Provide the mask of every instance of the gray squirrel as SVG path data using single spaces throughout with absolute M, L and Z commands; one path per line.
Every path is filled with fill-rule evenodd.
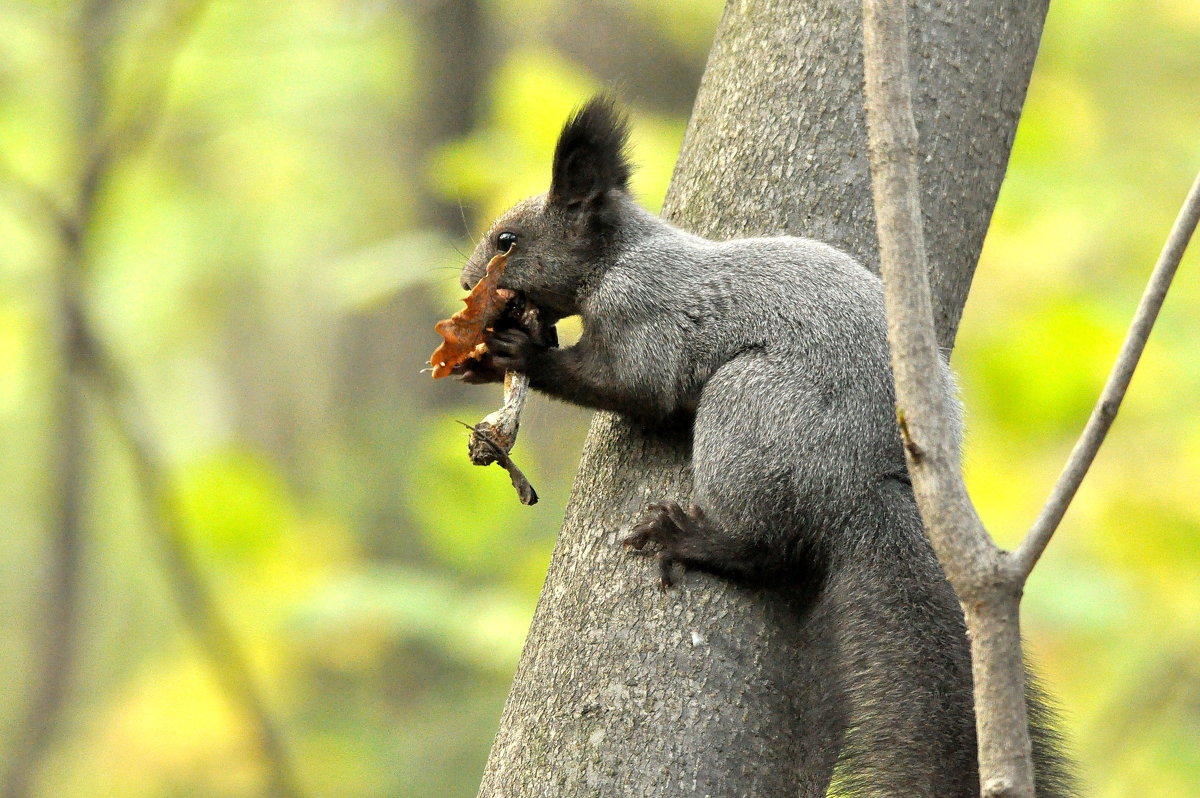
M 661 587 L 670 587 L 679 568 L 695 569 L 747 585 L 792 585 L 803 594 L 806 623 L 825 625 L 806 651 L 824 682 L 810 685 L 815 716 L 826 720 L 807 729 L 795 795 L 824 796 L 836 766 L 839 794 L 951 798 L 979 796 L 970 656 L 962 610 L 931 549 L 915 504 L 896 421 L 881 282 L 849 255 L 821 242 L 794 237 L 711 241 L 678 229 L 638 206 L 628 192 L 627 123 L 610 99 L 597 96 L 567 121 L 556 146 L 549 192 L 523 201 L 505 213 L 479 242 L 461 275 L 464 288 L 474 286 L 495 254 L 512 250 L 499 285 L 519 292 L 542 311 L 547 324 L 578 313 L 584 330 L 577 344 L 562 349 L 516 326 L 500 327 L 487 338 L 488 362 L 463 375 L 470 382 L 493 380 L 506 369 L 527 373 L 532 388 L 574 404 L 623 414 L 648 429 L 690 429 L 694 503 L 686 507 L 667 501 L 650 505 L 624 542 L 634 550 L 655 550 Z M 1029 702 L 1038 796 L 1073 795 L 1069 771 L 1041 695 L 1031 687 Z M 947 368 L 943 376 L 946 391 L 954 391 Z

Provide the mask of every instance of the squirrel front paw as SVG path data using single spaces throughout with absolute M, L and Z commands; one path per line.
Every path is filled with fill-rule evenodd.
M 509 328 L 493 332 L 486 338 L 486 345 L 494 363 L 505 370 L 527 372 L 532 364 L 548 349 L 522 328 Z
M 482 357 L 472 358 L 454 367 L 453 374 L 460 377 L 461 381 L 468 384 L 498 383 L 503 381 L 505 376 L 505 369 L 496 364 L 489 353 L 484 353 Z

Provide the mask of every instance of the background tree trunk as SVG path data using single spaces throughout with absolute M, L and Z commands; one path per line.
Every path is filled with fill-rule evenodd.
M 797 625 L 788 607 L 770 593 L 740 589 L 701 574 L 688 573 L 672 593 L 660 595 L 651 563 L 622 551 L 618 540 L 647 501 L 687 497 L 687 442 L 645 435 L 614 415 L 600 413 L 594 420 L 563 527 L 481 788 L 481 796 L 674 795 L 792 795 L 807 684 Z M 790 233 L 826 240 L 858 256 L 872 271 L 878 268 L 862 94 L 861 7 L 856 0 L 746 0 L 728 4 L 702 83 L 663 215 L 685 228 L 714 237 Z M 1045 15 L 1045 0 L 969 6 L 943 4 L 915 9 L 911 19 L 915 110 L 921 142 L 924 213 L 940 342 L 950 347 L 1004 172 Z

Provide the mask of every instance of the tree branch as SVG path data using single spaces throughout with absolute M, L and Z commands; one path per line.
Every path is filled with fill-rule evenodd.
M 981 790 L 984 798 L 1034 798 L 1033 773 L 1018 618 L 1022 581 L 988 535 L 969 498 L 962 477 L 957 434 L 937 348 L 928 280 L 917 168 L 917 136 L 912 111 L 906 0 L 864 0 L 864 61 L 869 151 L 889 336 L 898 410 L 914 492 L 933 547 L 964 608 L 971 643 Z
M 0 193 L 10 194 L 22 210 L 42 217 L 56 227 L 61 226 L 67 216 L 52 196 L 44 189 L 19 174 L 1 153 L 0 155 Z
M 93 0 L 83 8 L 77 27 L 79 49 L 78 134 L 84 156 L 70 210 L 61 210 L 46 194 L 17 180 L 8 181 L 50 218 L 63 254 L 57 273 L 57 315 L 63 331 L 63 366 L 59 469 L 61 505 L 56 544 L 54 591 L 49 605 L 41 675 L 24 726 L 30 730 L 6 771 L 4 784 L 7 798 L 26 796 L 36 765 L 48 744 L 61 707 L 71 663 L 76 623 L 80 487 L 83 452 L 79 394 L 87 381 L 111 413 L 117 433 L 128 448 L 147 507 L 147 522 L 158 544 L 169 586 L 173 589 L 186 625 L 192 629 L 215 669 L 219 685 L 249 721 L 267 776 L 269 794 L 278 798 L 300 798 L 302 794 L 280 733 L 251 675 L 249 660 L 218 608 L 181 535 L 169 485 L 145 420 L 147 416 L 86 319 L 83 280 L 87 264 L 88 235 L 99 197 L 116 162 L 142 148 L 158 124 L 174 62 L 203 8 L 204 0 L 186 0 L 178 4 L 177 15 L 165 23 L 160 53 L 161 79 L 152 82 L 148 98 L 134 111 L 132 121 L 113 128 L 111 102 L 105 87 L 105 45 L 111 33 L 112 0 Z
M 146 518 L 181 613 L 212 664 L 221 687 L 248 720 L 268 778 L 270 795 L 280 798 L 301 798 L 302 794 L 285 742 L 254 680 L 248 656 L 243 651 L 189 551 L 178 520 L 180 514 L 147 423 L 148 416 L 107 351 L 80 316 L 81 359 L 88 372 L 89 382 L 107 411 L 117 433 L 129 453 L 146 508 Z
M 32 791 L 39 763 L 53 742 L 55 729 L 61 716 L 77 654 L 80 593 L 80 562 L 84 533 L 81 517 L 85 480 L 86 449 L 81 387 L 78 377 L 81 342 L 75 314 L 84 254 L 82 237 L 76 233 L 87 226 L 94 207 L 82 184 L 77 187 L 78 200 L 71 212 L 61 210 L 47 193 L 16 176 L 14 170 L 4 164 L 7 182 L 52 222 L 52 228 L 63 250 L 53 272 L 53 315 L 58 327 L 58 368 L 54 393 L 57 399 L 57 434 L 54 470 L 56 515 L 51 542 L 49 589 L 45 598 L 41 637 L 33 653 L 35 684 L 19 728 L 23 729 L 5 770 L 3 786 L 5 798 L 24 798 Z M 81 75 L 76 98 L 80 110 L 77 126 L 81 140 L 88 140 L 95 130 L 96 53 L 96 22 L 109 14 L 109 0 L 94 0 L 85 6 L 75 33 L 81 44 Z
M 964 607 L 971 638 L 981 785 L 983 796 L 1034 796 L 1018 617 L 1020 596 L 1026 579 L 1063 516 L 1113 422 L 1177 267 L 1200 217 L 1200 176 L 1192 187 L 1152 275 L 1119 356 L 1088 423 L 1046 505 L 1026 539 L 1012 556 L 998 549 L 980 522 L 963 483 L 949 400 L 942 387 L 929 294 L 917 167 L 917 139 L 912 117 L 905 0 L 864 0 L 864 57 L 871 170 L 899 419 L 916 496 L 934 548 Z
M 31 794 L 38 763 L 52 743 L 55 727 L 64 707 L 77 652 L 81 566 L 84 532 L 81 519 L 86 466 L 85 417 L 74 367 L 77 360 L 78 342 L 64 308 L 59 314 L 58 368 L 52 392 L 56 399 L 56 441 L 51 492 L 56 505 L 51 533 L 47 582 L 41 602 L 44 609 L 36 628 L 40 636 L 32 650 L 30 673 L 36 678 L 26 710 L 15 728 L 21 729 L 12 746 L 0 786 L 4 798 L 23 798 Z M 59 286 L 60 301 L 68 289 Z M 62 280 L 69 279 L 66 271 L 60 274 Z
M 1043 508 L 1026 537 L 1012 555 L 1015 566 L 1024 577 L 1030 573 L 1056 530 L 1095 458 L 1117 414 L 1168 290 L 1200 217 L 1200 174 L 1198 174 L 1179 212 L 1145 289 L 1119 354 L 1080 438 L 1075 445 Z
M 935 335 L 922 224 L 917 167 L 917 137 L 912 111 L 907 52 L 907 25 L 903 0 L 865 0 L 864 5 L 864 59 L 869 148 L 883 279 L 885 284 L 889 337 L 897 395 L 898 414 L 914 484 L 927 526 L 944 531 L 951 543 L 937 551 L 951 581 L 972 579 L 980 559 L 995 559 L 998 549 L 991 543 L 971 503 L 962 479 L 957 434 L 951 421 L 953 412 L 942 375 L 942 365 Z
M 176 66 L 180 56 L 197 27 L 197 23 L 207 7 L 207 0 L 174 0 L 173 6 L 151 31 L 143 45 L 143 51 L 137 60 L 141 68 L 139 74 L 129 82 L 141 88 L 140 98 L 122 120 L 108 120 L 112 126 L 105 132 L 105 147 L 117 156 L 136 151 L 152 138 L 162 120 Z

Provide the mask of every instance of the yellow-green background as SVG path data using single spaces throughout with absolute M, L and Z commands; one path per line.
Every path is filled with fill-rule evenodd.
M 429 325 L 456 305 L 456 265 L 488 219 L 518 197 L 544 189 L 555 132 L 566 112 L 607 80 L 619 80 L 634 111 L 635 190 L 649 207 L 661 202 L 685 123 L 689 97 L 721 9 L 717 0 L 481 1 L 484 42 L 460 47 L 454 57 L 488 64 L 473 116 L 451 140 L 429 141 L 420 124 L 440 95 L 429 83 L 428 19 L 454 3 L 371 0 L 209 0 L 174 54 L 163 24 L 188 3 L 119 1 L 107 104 L 136 111 L 164 85 L 164 104 L 148 144 L 120 161 L 104 185 L 87 241 L 87 308 L 145 402 L 191 547 L 244 645 L 312 796 L 473 796 L 548 559 L 589 415 L 535 398 L 516 454 L 544 498 L 534 509 L 518 506 L 501 471 L 468 466 L 458 419 L 474 422 L 497 403 L 497 390 L 431 382 L 419 369 L 435 341 Z M 1008 173 L 954 356 L 968 410 L 967 470 L 972 492 L 990 529 L 1009 545 L 1030 522 L 1092 404 L 1174 213 L 1200 163 L 1200 6 L 1193 0 L 1055 0 Z M 1200 795 L 1200 261 L 1193 252 L 1183 266 L 1113 433 L 1026 593 L 1024 621 L 1030 648 L 1060 702 L 1090 795 Z M 80 650 L 52 747 L 39 767 L 37 796 L 260 796 L 259 756 L 200 649 L 179 623 L 122 444 L 101 409 L 88 404 Z M 60 252 L 37 207 L 11 185 L 15 178 L 67 203 L 87 144 L 77 139 L 76 4 L 54 0 L 0 1 L 0 468 L 0 757 L 6 757 L 34 682 L 30 654 L 45 601 L 56 423 L 53 279 Z M 597 34 L 585 12 L 619 21 Z M 462 203 L 462 222 L 448 223 L 445 209 Z

